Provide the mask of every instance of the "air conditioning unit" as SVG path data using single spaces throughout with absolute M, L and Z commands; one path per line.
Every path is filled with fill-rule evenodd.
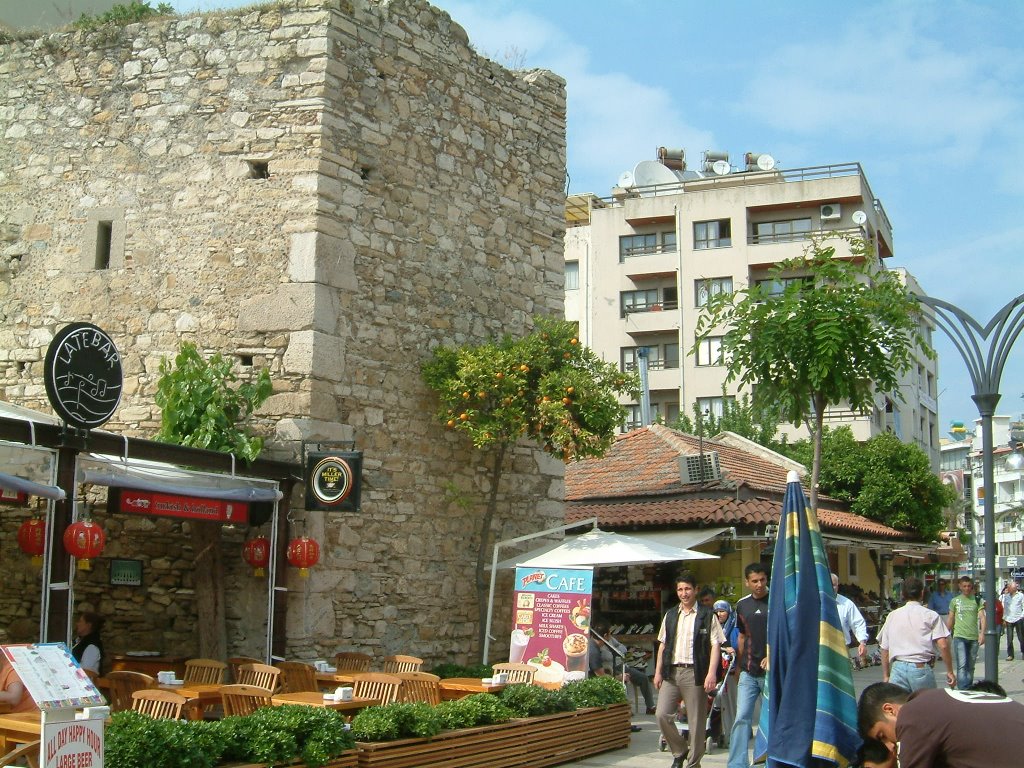
M 841 219 L 841 206 L 837 203 L 823 204 L 820 209 L 820 217 L 822 221 L 831 221 Z
M 721 479 L 721 472 L 718 452 L 708 451 L 701 454 L 692 454 L 682 455 L 678 457 L 680 471 L 681 483 L 685 485 L 702 483 Z

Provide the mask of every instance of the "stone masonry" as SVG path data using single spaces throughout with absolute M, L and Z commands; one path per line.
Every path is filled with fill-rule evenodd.
M 161 18 L 146 23 L 43 34 L 0 46 L 0 399 L 49 412 L 41 367 L 53 333 L 71 321 L 91 321 L 112 335 L 122 353 L 126 382 L 121 406 L 105 430 L 152 438 L 161 416 L 153 401 L 159 363 L 186 341 L 271 372 L 275 391 L 256 419 L 273 458 L 299 460 L 302 441 L 353 441 L 365 454 L 362 513 L 305 514 L 294 500 L 295 515 L 322 544 L 322 559 L 309 580 L 290 579 L 289 655 L 306 659 L 348 648 L 465 661 L 477 654 L 473 565 L 486 468 L 482 456 L 434 421 L 435 403 L 418 369 L 434 346 L 482 342 L 495 335 L 528 332 L 534 314 L 561 315 L 565 108 L 564 82 L 546 71 L 511 72 L 474 52 L 460 26 L 422 0 L 285 0 L 232 12 Z M 79 576 L 76 598 L 111 616 L 108 644 L 114 652 L 136 647 L 186 654 L 195 651 L 188 538 L 177 521 L 124 521 L 108 515 L 109 555 L 146 560 L 146 588 L 107 588 L 102 558 L 92 576 Z M 524 443 L 512 458 L 495 535 L 503 539 L 561 522 L 562 465 Z M 243 532 L 225 534 L 232 653 L 259 649 L 266 586 L 250 577 L 239 556 Z M 10 536 L 19 521 L 5 510 L 0 551 L 6 572 L 19 555 Z M 25 573 L 0 586 L 22 591 L 33 577 Z M 495 631 L 505 634 L 508 611 L 499 606 Z M 21 592 L 1 605 L 26 612 Z

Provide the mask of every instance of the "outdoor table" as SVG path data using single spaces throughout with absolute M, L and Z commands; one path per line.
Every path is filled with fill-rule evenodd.
M 174 671 L 176 676 L 180 679 L 184 674 L 187 657 L 181 656 L 139 655 L 128 653 L 112 656 L 110 671 L 132 671 L 144 673 L 156 678 L 159 671 Z
M 356 698 L 346 701 L 335 701 L 331 699 L 325 699 L 322 693 L 316 692 L 303 691 L 297 692 L 277 694 L 272 697 L 272 703 L 277 706 L 291 704 L 297 704 L 330 708 L 348 715 L 353 715 L 367 707 L 380 705 L 381 700 L 372 698 Z
M 479 678 L 447 678 L 439 681 L 441 700 L 456 700 L 477 693 L 498 693 L 507 687 L 503 684 L 486 684 Z
M 203 719 L 203 711 L 205 707 L 221 703 L 220 691 L 222 683 L 209 684 L 169 685 L 160 684 L 155 687 L 160 690 L 176 693 L 188 699 L 187 707 L 189 712 L 189 719 L 198 720 Z
M 41 735 L 41 714 L 38 710 L 33 712 L 10 713 L 0 715 L 0 754 L 4 754 L 16 745 L 38 740 Z
M 333 690 L 340 685 L 351 686 L 354 681 L 354 676 L 358 673 L 348 672 L 317 672 L 316 677 L 317 683 L 320 688 Z

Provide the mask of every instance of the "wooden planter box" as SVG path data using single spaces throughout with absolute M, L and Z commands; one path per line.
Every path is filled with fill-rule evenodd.
M 357 750 L 349 750 L 327 762 L 323 768 L 358 768 L 359 764 Z M 218 768 L 267 768 L 266 764 L 243 764 L 234 763 L 230 764 L 225 764 Z M 306 764 L 301 761 L 295 761 L 283 764 L 280 764 L 280 768 L 292 767 L 297 768 L 305 768 Z
M 515 720 L 501 724 L 449 731 L 428 739 L 409 739 L 386 742 L 362 742 L 358 744 L 358 768 L 531 768 L 556 765 L 577 760 L 598 753 L 627 747 L 630 739 L 631 711 L 626 703 L 603 708 L 582 709 L 572 712 Z

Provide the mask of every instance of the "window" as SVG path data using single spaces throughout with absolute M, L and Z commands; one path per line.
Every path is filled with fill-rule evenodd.
M 620 251 L 619 258 L 621 264 L 626 258 L 674 251 L 676 247 L 676 234 L 674 230 L 662 232 L 620 236 Z
M 718 396 L 716 397 L 701 397 L 697 398 L 696 402 L 699 413 L 704 414 L 711 415 L 718 419 L 722 418 L 726 401 L 735 401 L 734 397 L 726 397 Z
M 848 569 L 850 578 L 856 578 L 858 575 L 858 556 L 856 552 L 850 551 L 848 554 Z
M 638 350 L 646 350 L 648 365 L 648 369 L 675 369 L 679 367 L 679 343 L 668 343 L 663 345 L 654 345 L 638 347 L 621 347 L 621 371 L 628 371 L 637 370 L 639 361 Z
M 565 290 L 578 290 L 579 286 L 579 261 L 569 261 L 565 263 L 564 281 L 565 285 Z
M 639 312 L 658 311 L 664 309 L 676 309 L 678 305 L 678 293 L 675 285 L 666 287 L 622 292 L 620 296 L 620 316 L 625 317 L 628 313 Z
M 680 413 L 679 402 L 667 402 L 665 405 L 665 422 L 670 426 L 675 424 L 679 421 Z
M 642 422 L 641 405 L 637 404 L 626 405 L 626 422 L 625 420 L 623 431 L 628 431 L 645 426 Z M 650 403 L 650 417 L 652 423 L 658 420 L 659 414 L 659 405 L 656 403 Z
M 811 218 L 806 218 L 790 220 L 763 222 L 754 223 L 754 230 L 752 240 L 754 244 L 761 243 L 787 242 L 806 239 L 811 230 Z
M 83 235 L 83 242 L 79 252 L 78 267 L 84 271 L 104 271 L 124 268 L 126 264 L 125 246 L 126 230 L 123 208 L 110 208 L 92 208 L 87 211 Z
M 701 249 L 725 247 L 731 246 L 731 224 L 729 219 L 694 222 L 694 249 Z
M 701 340 L 697 348 L 696 357 L 696 362 L 697 366 L 703 366 L 724 365 L 724 360 L 721 336 L 711 336 Z
M 104 270 L 110 267 L 113 226 L 113 221 L 99 221 L 97 224 L 94 266 L 96 270 Z
M 670 343 L 664 345 L 664 353 L 663 357 L 664 361 L 664 368 L 669 369 L 677 369 L 679 366 L 679 347 L 678 343 Z
M 698 307 L 705 307 L 710 297 L 725 294 L 731 294 L 733 291 L 732 277 L 719 277 L 697 280 L 695 282 L 695 305 Z
M 810 288 L 813 288 L 813 277 L 809 276 L 797 277 L 770 279 L 757 280 L 756 285 L 769 296 L 781 295 L 788 286 L 795 284 Z

